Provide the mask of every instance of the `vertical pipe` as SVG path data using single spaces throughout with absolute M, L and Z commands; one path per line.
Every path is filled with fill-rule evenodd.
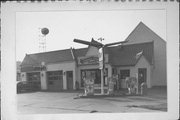
M 139 82 L 138 77 L 138 73 L 136 73 L 137 85 L 137 89 L 136 94 L 139 94 Z

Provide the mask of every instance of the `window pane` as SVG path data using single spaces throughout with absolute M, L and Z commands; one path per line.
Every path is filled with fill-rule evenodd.
M 125 78 L 130 76 L 130 70 L 120 70 L 120 77 L 121 79 L 125 79 Z
M 48 80 L 61 80 L 63 79 L 63 74 L 62 75 L 63 71 L 49 71 L 48 73 L 47 71 L 47 76 Z M 61 78 L 62 78 L 62 79 L 61 79 Z

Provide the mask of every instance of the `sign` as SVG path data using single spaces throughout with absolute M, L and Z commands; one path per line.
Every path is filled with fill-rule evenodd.
M 103 61 L 99 61 L 99 69 L 103 69 Z
M 24 72 L 37 71 L 45 71 L 46 70 L 46 66 L 24 66 L 26 67 L 21 67 L 21 71 Z
M 93 64 L 98 64 L 98 59 L 100 59 L 96 56 L 92 56 L 88 57 L 82 57 L 78 59 L 78 64 L 82 65 Z
M 103 69 L 103 49 L 101 47 L 99 50 L 99 69 Z
M 101 47 L 99 50 L 99 61 L 103 61 L 103 52 Z
M 44 66 L 35 66 L 33 67 L 35 71 L 45 71 L 46 69 L 46 67 Z

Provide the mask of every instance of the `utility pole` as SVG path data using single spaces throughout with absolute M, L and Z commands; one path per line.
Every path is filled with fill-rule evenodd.
M 76 39 L 75 39 L 72 41 L 79 43 L 92 46 L 97 47 L 99 50 L 101 47 L 102 51 L 102 64 L 101 77 L 102 77 L 101 80 L 101 94 L 104 94 L 104 79 L 105 65 L 105 55 L 104 57 L 105 53 L 104 54 L 105 51 L 105 47 L 112 46 L 112 45 L 116 45 L 128 42 L 127 40 L 125 41 L 118 42 L 106 44 L 98 43 L 100 42 L 94 43 L 82 40 Z M 102 40 L 101 41 L 105 39 L 101 38 L 98 40 Z

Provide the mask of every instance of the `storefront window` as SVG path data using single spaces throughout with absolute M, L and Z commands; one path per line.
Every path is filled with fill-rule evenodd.
M 84 87 L 84 80 L 87 78 L 92 77 L 90 78 L 94 79 L 94 84 L 100 84 L 101 82 L 101 71 L 98 69 L 91 69 L 87 70 L 81 70 L 81 86 Z
M 126 77 L 130 77 L 130 70 L 128 69 L 124 70 L 120 70 L 120 77 L 121 79 L 125 79 Z

